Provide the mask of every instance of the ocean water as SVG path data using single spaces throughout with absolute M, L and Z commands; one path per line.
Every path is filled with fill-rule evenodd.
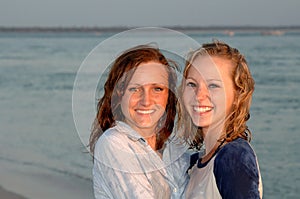
M 16 166 L 16 168 L 26 172 L 28 168 L 47 171 L 48 176 L 57 175 L 72 177 L 73 181 L 84 181 L 87 185 L 91 184 L 91 177 L 92 160 L 85 147 L 85 143 L 77 131 L 73 117 L 72 106 L 72 93 L 77 71 L 92 49 L 107 38 L 111 37 L 114 33 L 101 34 L 83 33 L 0 33 L 0 167 L 7 164 Z M 253 99 L 251 111 L 251 118 L 248 124 L 253 134 L 252 144 L 257 154 L 263 181 L 265 199 L 294 199 L 299 198 L 300 191 L 300 154 L 299 150 L 300 142 L 300 136 L 297 127 L 300 121 L 299 113 L 300 97 L 300 33 L 287 33 L 282 36 L 263 36 L 256 32 L 237 33 L 232 37 L 216 33 L 193 32 L 188 35 L 199 43 L 210 42 L 214 38 L 224 41 L 239 49 L 246 56 L 256 83 L 256 88 Z M 175 47 L 182 48 L 175 38 L 171 38 Z M 0 181 L 0 186 L 5 184 L 3 177 Z M 109 48 L 106 53 L 112 53 Z M 87 127 L 86 133 L 90 132 Z M 82 91 L 82 95 L 86 94 Z

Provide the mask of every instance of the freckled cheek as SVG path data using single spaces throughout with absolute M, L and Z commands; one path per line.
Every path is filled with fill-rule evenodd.
M 195 98 L 195 96 L 196 96 L 194 91 L 192 90 L 184 90 L 183 95 L 182 93 L 183 97 L 182 95 L 183 103 L 186 104 L 191 100 Z
M 162 94 L 158 94 L 153 96 L 154 103 L 157 105 L 161 106 L 162 108 L 166 108 L 166 106 L 168 102 L 168 93 L 164 93 Z
M 137 95 L 131 95 L 128 99 L 129 103 L 132 104 L 138 103 L 141 99 L 141 97 Z
M 140 100 L 139 98 L 134 96 L 135 95 L 131 95 L 129 96 L 123 96 L 122 101 L 121 99 L 121 103 L 125 109 L 130 109 L 136 106 L 138 105 L 136 104 L 138 104 Z

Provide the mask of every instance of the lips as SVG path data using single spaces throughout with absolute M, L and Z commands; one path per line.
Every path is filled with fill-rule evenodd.
M 193 106 L 193 110 L 198 113 L 205 113 L 209 112 L 213 110 L 213 107 L 209 106 Z

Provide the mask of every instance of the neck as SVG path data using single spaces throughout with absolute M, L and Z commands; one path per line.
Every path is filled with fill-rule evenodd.
M 156 126 L 145 128 L 140 128 L 133 124 L 129 121 L 125 120 L 125 124 L 126 123 L 139 134 L 144 138 L 154 151 L 156 151 L 156 133 L 154 132 L 157 132 Z
M 204 163 L 210 160 L 215 153 L 225 142 L 225 140 L 221 141 L 217 141 L 214 145 L 210 150 L 206 150 L 206 153 L 202 158 L 201 162 Z
M 206 151 L 206 155 L 211 152 L 211 151 L 215 149 L 216 145 L 218 145 L 218 143 L 222 133 L 222 127 L 220 126 L 215 126 L 217 127 L 213 127 L 203 128 L 204 140 L 205 147 Z
M 147 142 L 154 151 L 156 151 L 156 134 L 155 134 L 150 137 L 146 137 L 144 138 L 148 141 Z

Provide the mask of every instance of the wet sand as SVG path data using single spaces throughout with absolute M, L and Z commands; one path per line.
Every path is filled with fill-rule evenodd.
M 0 188 L 0 198 L 7 199 L 27 199 L 24 197 L 19 195 L 12 192 L 6 190 L 1 187 Z
M 75 176 L 72 176 L 61 173 L 50 171 L 46 169 L 41 168 L 33 167 L 29 165 L 17 165 L 11 162 L 4 161 L 0 159 L 0 198 L 7 199 L 51 199 L 55 198 L 72 199 L 90 199 L 94 198 L 93 195 L 92 182 L 91 180 L 79 178 Z

